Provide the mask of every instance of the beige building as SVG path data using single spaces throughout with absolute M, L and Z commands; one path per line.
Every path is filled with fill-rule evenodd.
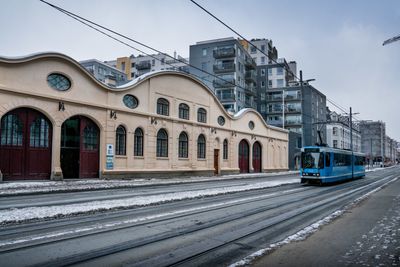
M 244 172 L 267 172 L 288 169 L 288 131 L 266 125 L 259 113 L 251 109 L 245 109 L 233 115 L 227 113 L 218 100 L 204 84 L 190 75 L 173 71 L 163 71 L 146 74 L 119 88 L 110 88 L 99 82 L 74 60 L 62 54 L 54 53 L 44 53 L 21 58 L 0 58 L 0 169 L 3 180 L 30 179 L 102 178 L 189 175 L 214 175 Z

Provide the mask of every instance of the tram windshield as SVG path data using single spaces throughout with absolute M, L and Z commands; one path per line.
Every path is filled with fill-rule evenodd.
M 306 152 L 302 152 L 301 159 L 301 164 L 303 169 L 306 168 L 324 168 L 324 154 L 319 152 L 318 152 L 304 151 Z

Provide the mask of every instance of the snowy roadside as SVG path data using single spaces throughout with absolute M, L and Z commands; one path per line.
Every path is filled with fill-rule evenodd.
M 324 226 L 330 223 L 341 216 L 346 212 L 365 199 L 372 194 L 384 188 L 389 184 L 395 182 L 400 178 L 396 178 L 392 179 L 384 184 L 366 193 L 360 197 L 356 199 L 341 209 L 335 211 L 329 215 L 295 233 L 276 243 L 271 244 L 267 247 L 259 250 L 251 254 L 239 261 L 228 266 L 231 267 L 235 267 L 250 266 L 256 260 L 267 255 L 276 249 L 290 243 L 294 242 L 303 241 L 311 235 L 316 232 Z M 373 171 L 384 168 L 378 168 L 368 171 Z
M 207 181 L 215 181 L 235 179 L 243 179 L 263 177 L 268 177 L 297 174 L 299 171 L 285 171 L 287 172 L 263 173 L 242 174 L 207 177 L 193 177 L 171 178 L 165 179 L 157 178 L 122 180 L 111 180 L 93 179 L 75 180 L 53 181 L 34 181 L 6 182 L 0 183 L 0 196 L 8 196 L 24 194 L 53 193 L 60 192 L 99 190 L 104 189 L 131 188 L 141 186 L 178 184 L 185 183 L 193 183 Z
M 151 205 L 186 199 L 190 199 L 213 196 L 223 194 L 253 190 L 279 186 L 286 184 L 300 183 L 299 177 L 292 178 L 281 178 L 270 181 L 260 182 L 244 185 L 233 186 L 200 190 L 183 192 L 178 192 L 159 195 L 134 197 L 115 200 L 91 201 L 83 203 L 72 204 L 64 205 L 44 206 L 24 208 L 14 208 L 2 210 L 0 214 L 0 224 L 6 224 L 41 219 L 54 218 L 101 211 Z

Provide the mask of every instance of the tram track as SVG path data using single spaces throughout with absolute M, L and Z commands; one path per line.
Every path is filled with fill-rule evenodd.
M 10 247 L 2 251 L 0 255 L 0 260 L 4 254 L 18 252 L 22 250 L 34 250 L 39 247 L 46 247 L 67 241 L 72 242 L 86 238 L 96 238 L 101 235 L 124 231 L 125 229 L 151 227 L 165 223 L 174 220 L 183 220 L 208 213 L 215 212 L 226 209 L 238 208 L 238 206 L 253 205 L 258 202 L 269 201 L 291 195 L 292 199 L 278 203 L 272 203 L 240 213 L 233 213 L 227 217 L 221 217 L 198 224 L 192 224 L 182 230 L 177 229 L 139 239 L 130 240 L 116 244 L 78 253 L 68 256 L 60 257 L 56 260 L 49 260 L 38 264 L 42 266 L 58 266 L 76 264 L 106 257 L 111 254 L 117 254 L 122 252 L 144 247 L 159 243 L 200 232 L 234 222 L 244 220 L 244 225 L 241 232 L 238 237 L 223 241 L 228 245 L 238 241 L 248 236 L 254 235 L 259 232 L 308 212 L 312 209 L 316 209 L 317 202 L 321 206 L 326 205 L 330 202 L 341 201 L 346 197 L 350 198 L 354 197 L 354 193 L 368 191 L 371 186 L 393 178 L 389 177 L 375 182 L 371 185 L 369 179 L 363 179 L 344 184 L 340 184 L 336 186 L 322 188 L 311 194 L 301 198 L 295 196 L 303 194 L 308 191 L 314 191 L 315 187 L 301 186 L 297 192 L 293 191 L 289 191 L 286 195 L 278 192 L 274 195 L 265 196 L 258 199 L 249 199 L 245 201 L 220 206 L 213 209 L 201 210 L 175 215 L 167 216 L 161 219 L 149 220 L 145 222 L 128 225 L 118 228 L 95 232 L 86 235 L 70 236 L 66 239 L 54 240 L 47 242 L 41 242 L 31 245 L 16 247 Z M 214 245 L 198 254 L 170 263 L 173 264 L 182 264 L 190 259 L 194 259 L 217 250 L 221 244 L 216 246 Z M 266 214 L 258 220 L 253 220 L 251 224 L 246 223 L 246 218 L 257 216 L 261 214 Z M 134 264 L 139 266 L 150 262 L 140 261 Z M 303 201 L 303 208 L 299 204 L 295 204 L 300 201 Z M 75 227 L 85 227 L 78 223 Z M 306 200 L 310 203 L 304 206 Z M 328 195 L 333 195 L 329 199 Z M 118 220 L 118 215 L 114 219 Z M 34 228 L 30 230 L 34 233 Z M 182 249 L 187 251 L 187 247 Z

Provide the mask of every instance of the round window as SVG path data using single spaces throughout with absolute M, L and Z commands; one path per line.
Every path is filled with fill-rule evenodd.
M 249 121 L 249 124 L 248 125 L 251 130 L 253 130 L 255 126 L 255 125 L 253 121 Z
M 65 91 L 71 88 L 71 81 L 65 76 L 61 74 L 55 73 L 51 73 L 53 74 L 48 75 L 47 80 L 48 83 L 51 88 L 61 91 Z
M 137 107 L 138 106 L 138 102 L 137 98 L 132 95 L 131 95 L 128 94 L 123 97 L 123 101 L 126 107 L 133 109 Z
M 225 118 L 223 116 L 219 116 L 218 119 L 218 124 L 222 126 L 225 124 Z

